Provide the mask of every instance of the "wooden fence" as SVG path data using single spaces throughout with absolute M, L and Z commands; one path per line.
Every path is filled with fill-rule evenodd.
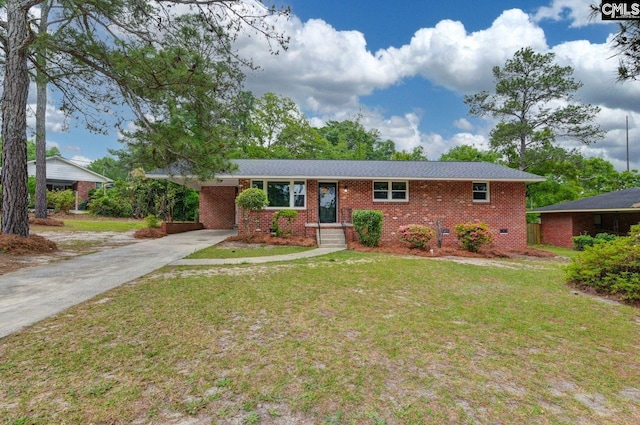
M 532 245 L 537 245 L 541 244 L 541 225 L 538 223 L 527 223 L 527 244 Z

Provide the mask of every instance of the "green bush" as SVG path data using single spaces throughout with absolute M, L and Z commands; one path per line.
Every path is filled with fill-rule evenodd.
M 133 207 L 131 202 L 126 198 L 119 196 L 115 192 L 109 191 L 105 194 L 98 190 L 88 204 L 88 208 L 91 214 L 99 216 L 114 217 L 131 217 L 133 214 Z
M 258 219 L 256 215 L 268 205 L 268 201 L 266 193 L 262 190 L 257 188 L 250 188 L 242 191 L 236 198 L 236 203 L 242 210 L 243 220 L 246 234 L 253 234 L 255 228 L 254 226 Z
M 586 286 L 594 288 L 599 293 L 619 295 L 623 300 L 634 302 L 640 301 L 640 243 L 632 237 L 618 237 L 606 243 L 597 243 L 592 246 L 587 246 L 581 254 L 575 258 L 567 268 L 567 278 L 569 283 L 579 286 Z
M 478 252 L 483 245 L 487 245 L 493 243 L 493 235 L 486 223 L 477 223 L 469 222 L 467 223 L 459 224 L 454 227 L 454 231 L 456 234 L 458 240 L 463 248 L 470 252 Z
M 61 212 L 68 213 L 75 204 L 75 195 L 72 190 L 66 189 L 68 190 L 56 191 L 47 191 L 46 198 L 47 196 L 47 205 L 55 209 L 56 212 Z
M 577 251 L 584 251 L 586 246 L 593 246 L 600 243 L 607 242 L 613 240 L 618 237 L 612 234 L 604 233 L 599 233 L 594 237 L 585 234 L 573 237 L 573 249 Z
M 145 217 L 145 221 L 147 225 L 148 228 L 157 228 L 161 227 L 161 222 L 155 215 L 151 214 L 150 214 Z
M 398 230 L 398 238 L 402 241 L 408 243 L 413 248 L 425 249 L 429 246 L 429 242 L 435 237 L 435 231 L 428 226 L 412 224 L 405 226 L 401 226 Z
M 363 245 L 371 247 L 378 246 L 381 239 L 383 214 L 381 211 L 373 210 L 354 210 L 353 213 L 352 218 L 354 229 L 358 235 L 360 241 Z
M 272 221 L 272 230 L 276 236 L 280 237 L 292 234 L 292 226 L 294 220 L 298 218 L 298 213 L 296 210 L 292 210 L 284 209 L 276 212 Z M 288 229 L 281 229 L 279 222 L 280 218 L 284 218 L 287 222 L 289 227 Z

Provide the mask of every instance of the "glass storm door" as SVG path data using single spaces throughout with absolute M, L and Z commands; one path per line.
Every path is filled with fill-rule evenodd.
M 337 183 L 319 183 L 319 223 L 335 223 L 337 219 Z

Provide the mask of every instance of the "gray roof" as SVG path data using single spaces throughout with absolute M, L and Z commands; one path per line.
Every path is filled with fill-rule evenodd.
M 257 178 L 344 179 L 392 179 L 415 180 L 467 180 L 535 182 L 545 180 L 542 177 L 529 173 L 494 164 L 482 162 L 447 162 L 425 161 L 381 161 L 359 160 L 312 160 L 290 159 L 238 159 L 231 161 L 238 167 L 234 172 L 215 175 L 218 179 L 233 178 Z M 157 170 L 147 175 L 156 178 L 180 174 L 164 170 Z
M 578 200 L 561 203 L 540 208 L 530 211 L 531 212 L 549 213 L 556 212 L 591 212 L 640 211 L 640 187 L 632 188 L 608 193 Z

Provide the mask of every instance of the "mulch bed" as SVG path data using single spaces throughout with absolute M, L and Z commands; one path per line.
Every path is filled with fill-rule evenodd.
M 23 255 L 37 253 L 50 253 L 58 250 L 57 244 L 41 236 L 33 234 L 25 238 L 17 235 L 8 235 L 0 234 L 0 252 L 16 255 Z
M 152 239 L 161 238 L 167 235 L 163 232 L 161 228 L 144 228 L 137 230 L 134 234 L 134 238 L 139 239 Z
M 428 257 L 447 257 L 451 256 L 473 258 L 507 258 L 528 257 L 551 258 L 556 255 L 552 253 L 532 248 L 510 251 L 504 251 L 488 247 L 482 249 L 477 253 L 473 253 L 454 246 L 445 246 L 440 248 L 434 247 L 423 249 L 412 248 L 401 242 L 381 242 L 379 246 L 375 247 L 367 247 L 358 242 L 348 242 L 349 249 L 364 252 L 378 252 L 402 255 Z
M 455 246 L 447 246 L 440 248 L 435 247 L 424 249 L 411 248 L 406 244 L 399 241 L 393 242 L 381 242 L 379 246 L 375 247 L 367 247 L 356 241 L 349 241 L 347 247 L 351 250 L 363 252 L 369 252 L 388 253 L 398 255 L 418 256 L 427 257 L 446 257 L 450 256 L 480 258 L 507 258 L 528 257 L 549 258 L 556 257 L 553 253 L 533 248 L 529 248 L 511 251 L 504 251 L 491 248 L 484 248 L 478 253 L 472 253 Z M 264 233 L 258 233 L 253 235 L 239 235 L 227 238 L 226 241 L 253 244 L 278 245 L 290 245 L 310 247 L 317 244 L 315 238 L 299 236 L 278 237 Z
M 299 236 L 278 237 L 264 233 L 257 233 L 253 235 L 242 235 L 240 234 L 227 238 L 226 241 L 233 242 L 239 242 L 253 244 L 280 245 L 288 246 L 289 245 L 293 246 L 312 247 L 317 245 L 315 238 Z
M 49 226 L 56 227 L 60 227 L 64 226 L 64 222 L 60 220 L 48 217 L 48 218 L 43 219 L 37 218 L 30 218 L 29 220 L 29 224 L 32 225 Z

